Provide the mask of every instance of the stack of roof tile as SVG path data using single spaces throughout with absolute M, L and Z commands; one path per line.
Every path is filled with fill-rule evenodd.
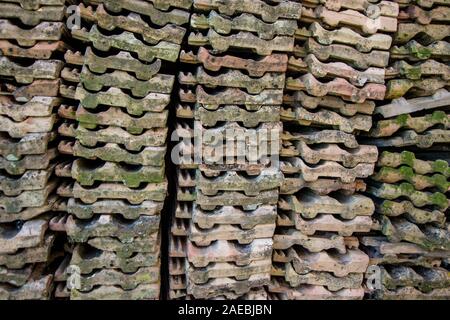
M 56 198 L 55 191 L 59 180 L 54 176 L 55 161 L 58 154 L 56 139 L 57 107 L 62 103 L 58 93 L 60 75 L 63 65 L 61 52 L 65 47 L 62 41 L 66 31 L 63 21 L 66 4 L 70 2 L 62 0 L 46 1 L 20 1 L 0 1 L 0 247 L 0 299 L 46 299 L 51 296 L 53 284 L 53 264 L 58 258 L 58 251 L 55 247 L 55 236 L 48 228 Z
M 161 215 L 172 178 L 176 199 L 164 209 L 170 216 L 168 249 L 169 299 L 450 299 L 450 227 L 448 217 L 450 179 L 449 120 L 450 3 L 446 0 L 303 0 L 0 0 L 0 299 L 160 299 L 161 263 Z M 170 161 L 167 154 L 168 132 L 174 129 Z M 175 121 L 169 121 L 169 105 L 175 97 Z M 173 177 L 166 178 L 166 166 L 174 168 Z M 81 26 L 71 25 L 81 17 Z
M 59 213 L 52 218 L 49 225 L 50 229 L 65 237 L 65 254 L 63 260 L 58 267 L 54 275 L 55 289 L 54 295 L 56 299 L 69 299 L 71 294 L 66 285 L 72 275 L 68 271 L 73 250 L 75 243 L 68 238 L 65 226 L 65 223 L 68 217 L 67 208 L 67 202 L 72 196 L 72 188 L 74 181 L 71 176 L 70 169 L 71 165 L 76 158 L 73 154 L 71 147 L 76 142 L 75 133 L 83 127 L 77 125 L 76 116 L 76 112 L 80 101 L 75 98 L 76 88 L 80 81 L 80 74 L 84 59 L 82 52 L 86 52 L 87 43 L 75 39 L 71 36 L 69 42 L 70 46 L 64 52 L 64 67 L 61 72 L 61 78 L 59 88 L 60 96 L 65 99 L 58 109 L 58 115 L 61 120 L 58 127 L 58 135 L 61 140 L 58 145 L 59 155 L 55 169 L 55 173 L 59 178 L 60 182 L 56 191 L 58 198 L 55 208 Z M 67 16 L 65 21 L 68 29 L 81 27 L 69 25 L 70 16 Z M 68 13 L 77 14 L 77 17 L 81 19 L 79 10 L 73 12 L 73 7 L 68 10 Z M 81 1 L 74 1 L 73 4 L 79 4 Z M 78 275 L 74 272 L 74 277 Z M 73 271 L 77 272 L 78 268 Z
M 176 281 L 183 290 L 176 292 L 189 298 L 266 299 L 266 294 L 263 286 L 269 284 L 271 267 L 272 239 L 275 227 L 276 206 L 281 178 L 278 162 L 280 126 L 279 115 L 288 57 L 284 52 L 292 52 L 294 42 L 293 36 L 302 7 L 294 1 L 234 1 L 194 0 L 194 12 L 190 18 L 192 31 L 188 38 L 189 49 L 182 52 L 180 59 L 185 64 L 179 76 L 181 102 L 177 109 L 177 116 L 186 120 L 178 120 L 177 135 L 184 138 L 179 146 L 185 156 L 197 156 L 198 160 L 189 164 L 181 162 L 178 174 L 178 205 L 172 227 L 173 238 L 170 251 L 172 257 L 170 270 L 173 289 Z M 182 257 L 176 259 L 178 251 Z
M 371 142 L 384 150 L 380 157 L 368 191 L 375 200 L 377 217 L 377 228 L 383 236 L 365 237 L 363 243 L 371 259 L 371 264 L 379 264 L 381 279 L 379 287 L 368 286 L 370 297 L 385 299 L 433 299 L 450 297 L 448 267 L 450 248 L 450 231 L 446 214 L 449 204 L 448 195 L 449 185 L 448 148 L 444 145 L 450 141 L 447 108 L 450 102 L 450 95 L 448 91 L 450 69 L 448 65 L 449 43 L 445 41 L 450 33 L 449 19 L 450 7 L 444 3 L 401 1 L 398 30 L 391 53 L 391 63 L 385 74 L 388 79 L 386 99 L 392 99 L 391 103 L 376 107 L 377 120 L 370 134 Z
M 450 139 L 448 115 L 444 112 L 450 101 L 450 94 L 447 90 L 450 77 L 450 69 L 448 65 L 450 44 L 445 40 L 450 32 L 449 18 L 450 6 L 437 5 L 432 8 L 424 8 L 405 1 L 405 6 L 400 10 L 398 31 L 394 42 L 395 46 L 391 50 L 391 63 L 386 72 L 386 76 L 389 80 L 387 86 L 386 99 L 393 99 L 391 103 L 380 107 L 376 110 L 384 119 L 378 121 L 371 132 L 371 136 L 376 138 L 375 143 L 382 147 L 401 147 L 416 146 L 420 148 L 428 148 L 435 144 L 449 143 Z
M 371 117 L 375 107 L 375 101 L 383 99 L 386 91 L 384 69 L 387 65 L 392 38 L 391 34 L 397 30 L 398 4 L 386 1 L 311 1 L 303 2 L 301 24 L 295 33 L 296 43 L 294 54 L 289 59 L 283 107 L 281 111 L 281 118 L 284 122 L 283 142 L 281 167 L 284 177 L 278 208 L 278 227 L 274 237 L 273 276 L 269 290 L 271 299 L 362 299 L 364 294 L 362 283 L 369 259 L 359 248 L 357 234 L 370 231 L 372 226 L 371 216 L 375 208 L 371 199 L 360 193 L 366 189 L 364 179 L 372 174 L 378 155 L 377 147 L 358 143 L 358 131 L 369 131 L 372 125 Z
M 79 105 L 65 106 L 60 110 L 69 120 L 60 128 L 60 132 L 69 138 L 59 144 L 60 152 L 72 155 L 74 160 L 60 165 L 59 174 L 72 179 L 58 189 L 60 195 L 68 198 L 64 208 L 69 214 L 55 222 L 55 228 L 65 230 L 70 240 L 75 243 L 70 260 L 61 265 L 58 276 L 64 278 L 78 269 L 78 285 L 66 288 L 72 299 L 158 299 L 160 294 L 160 215 L 167 192 L 165 169 L 168 109 L 175 76 L 170 74 L 169 64 L 177 60 L 185 30 L 181 25 L 188 24 L 190 1 L 153 1 L 131 0 L 117 2 L 108 0 L 88 0 L 77 7 L 82 19 L 82 29 L 72 28 L 72 37 L 88 44 L 85 52 L 66 52 L 66 60 L 69 64 L 65 80 L 74 83 L 64 87 L 68 96 L 76 100 Z

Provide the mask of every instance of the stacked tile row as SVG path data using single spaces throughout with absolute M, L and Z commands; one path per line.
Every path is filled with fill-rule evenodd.
M 278 158 L 281 124 L 279 115 L 287 65 L 287 52 L 292 52 L 294 43 L 293 37 L 301 11 L 301 4 L 291 1 L 284 1 L 274 4 L 267 1 L 236 1 L 194 0 L 190 23 L 192 31 L 188 38 L 188 48 L 179 55 L 183 66 L 178 78 L 180 86 L 180 104 L 177 109 L 177 136 L 184 139 L 178 145 L 185 157 L 194 157 L 190 162 L 180 161 L 178 174 L 177 207 L 172 225 L 173 245 L 169 250 L 173 258 L 170 270 L 173 289 L 181 289 L 176 292 L 188 298 L 265 299 L 266 295 L 264 288 L 270 281 L 272 238 L 275 228 L 276 208 L 281 180 Z M 175 259 L 176 252 L 186 252 L 182 257 Z
M 447 1 L 313 0 L 0 0 L 0 299 L 161 299 L 160 282 L 168 266 L 168 299 L 396 299 L 450 299 L 449 148 L 449 115 L 450 5 Z M 168 265 L 161 255 L 161 247 L 168 245 Z M 174 181 L 173 203 L 166 198 Z M 161 221 L 169 222 L 170 231 L 161 229 Z
M 400 7 L 398 30 L 391 53 L 390 67 L 386 70 L 387 84 L 386 98 L 390 103 L 377 107 L 374 128 L 370 131 L 371 141 L 382 150 L 375 174 L 371 177 L 370 186 L 367 191 L 374 199 L 376 206 L 377 235 L 363 237 L 363 243 L 374 267 L 368 270 L 367 287 L 370 298 L 385 299 L 450 299 L 449 283 L 450 228 L 447 220 L 449 180 L 448 151 L 445 144 L 450 143 L 448 106 L 450 102 L 450 96 L 447 90 L 450 78 L 449 55 L 449 44 L 446 39 L 450 33 L 450 7 L 445 3 L 399 1 Z
M 73 98 L 72 105 L 63 106 L 59 111 L 67 120 L 59 129 L 60 133 L 68 138 L 59 144 L 60 153 L 71 155 L 73 159 L 59 165 L 58 174 L 69 179 L 58 188 L 59 195 L 68 199 L 63 206 L 67 213 L 54 222 L 55 229 L 64 230 L 74 244 L 70 258 L 59 269 L 58 277 L 67 279 L 67 287 L 60 290 L 60 294 L 68 293 L 72 299 L 158 299 L 160 295 L 160 252 L 161 240 L 160 229 L 161 213 L 167 193 L 167 181 L 165 173 L 165 159 L 167 148 L 168 112 L 175 76 L 170 74 L 169 66 L 177 60 L 186 29 L 181 26 L 189 22 L 190 1 L 167 1 L 161 2 L 92 0 L 79 4 L 77 10 L 82 20 L 81 28 L 72 28 L 72 37 L 82 42 L 86 48 L 84 52 L 68 51 L 65 56 L 68 66 L 64 75 L 68 84 L 62 88 L 68 96 Z
M 76 287 L 75 283 L 67 285 L 67 282 L 71 282 L 71 275 L 73 270 L 73 280 L 80 278 L 78 276 L 80 270 L 76 267 L 69 268 L 71 258 L 76 242 L 72 241 L 68 235 L 66 229 L 66 223 L 69 216 L 67 212 L 67 202 L 72 197 L 72 186 L 74 182 L 71 175 L 70 170 L 72 164 L 76 158 L 73 154 L 71 148 L 75 143 L 75 133 L 78 127 L 76 119 L 76 112 L 80 101 L 75 98 L 76 88 L 80 81 L 80 67 L 83 63 L 83 57 L 81 53 L 86 51 L 87 43 L 75 40 L 71 34 L 70 39 L 66 43 L 66 48 L 63 55 L 64 63 L 64 67 L 61 72 L 61 77 L 59 87 L 59 95 L 64 98 L 63 103 L 58 107 L 57 111 L 60 122 L 58 126 L 58 132 L 59 142 L 57 147 L 59 152 L 58 160 L 55 169 L 55 175 L 58 176 L 59 182 L 56 192 L 59 199 L 53 208 L 58 212 L 50 221 L 49 228 L 65 240 L 63 259 L 55 271 L 54 278 L 55 287 L 54 294 L 55 299 L 61 299 L 65 300 L 70 298 L 70 290 Z M 73 28 L 80 28 L 82 25 L 70 25 L 71 18 L 76 17 L 78 21 L 72 19 L 72 23 L 76 22 L 81 24 L 81 17 L 78 8 L 79 1 L 73 1 L 71 5 L 66 11 L 65 23 L 69 34 Z M 69 16 L 71 14 L 76 16 Z
M 173 177 L 172 181 L 175 185 L 175 193 L 173 196 L 175 204 L 171 211 L 170 223 L 169 224 L 170 229 L 165 231 L 169 233 L 168 254 L 168 270 L 169 276 L 167 298 L 188 300 L 192 298 L 187 292 L 187 287 L 185 266 L 187 261 L 187 234 L 189 227 L 189 220 L 193 212 L 195 197 L 195 172 L 196 164 L 192 161 L 193 155 L 193 114 L 195 98 L 193 98 L 192 92 L 182 90 L 185 88 L 180 88 L 180 84 L 177 80 L 176 82 L 173 110 L 175 119 L 174 124 L 171 128 L 173 131 L 171 136 L 172 148 L 170 161 L 174 164 L 172 168 L 173 172 Z M 187 35 L 182 39 L 179 61 L 181 61 L 187 47 Z M 177 63 L 177 75 L 187 67 L 182 63 Z M 192 8 L 193 0 L 190 0 L 190 15 L 192 12 Z
M 398 4 L 386 1 L 376 2 L 362 1 L 303 1 L 301 24 L 295 33 L 296 45 L 293 55 L 289 57 L 287 77 L 281 118 L 284 122 L 284 130 L 282 138 L 281 167 L 284 177 L 278 208 L 278 226 L 274 239 L 274 246 L 272 280 L 269 289 L 271 299 L 362 299 L 364 295 L 363 278 L 370 259 L 360 248 L 357 235 L 371 230 L 375 207 L 373 201 L 362 193 L 366 187 L 364 180 L 373 173 L 378 154 L 377 147 L 359 143 L 358 133 L 370 131 L 376 100 L 383 100 L 386 91 L 384 69 L 388 63 L 392 35 L 397 29 Z
M 54 267 L 61 255 L 60 244 L 54 233 L 49 230 L 49 221 L 54 214 L 52 210 L 57 200 L 55 193 L 58 181 L 54 174 L 56 159 L 58 155 L 56 124 L 58 123 L 57 108 L 63 102 L 58 93 L 61 71 L 63 67 L 62 54 L 65 46 L 62 41 L 66 32 L 63 22 L 67 1 L 57 0 L 48 3 L 21 1 L 0 1 L 0 248 L 0 299 L 48 299 L 52 295 Z
M 172 135 L 172 141 L 176 144 L 173 148 L 171 160 L 176 164 L 175 169 L 176 200 L 175 209 L 173 209 L 170 224 L 168 250 L 169 268 L 169 286 L 168 299 L 177 299 L 188 300 L 193 299 L 191 295 L 187 293 L 187 287 L 186 274 L 188 263 L 187 259 L 188 241 L 188 232 L 195 205 L 195 173 L 197 169 L 197 164 L 193 162 L 194 152 L 194 139 L 193 135 L 195 99 L 193 99 L 193 93 L 188 91 L 188 88 L 178 87 L 178 95 L 177 104 L 174 109 L 176 118 L 174 131 Z M 185 70 L 187 65 L 181 64 L 177 70 Z M 180 54 L 180 60 L 186 53 L 183 48 Z M 181 48 L 188 47 L 185 38 Z

